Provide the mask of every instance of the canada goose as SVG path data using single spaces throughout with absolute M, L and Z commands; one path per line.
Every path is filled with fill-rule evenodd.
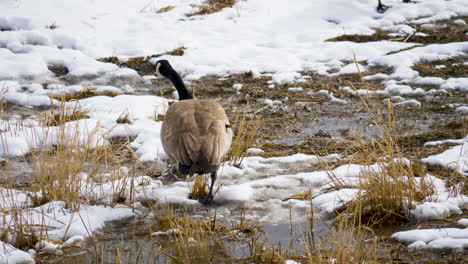
M 383 13 L 390 7 L 388 6 L 387 6 L 381 3 L 381 0 L 378 0 L 378 5 L 376 9 L 378 11 L 376 12 Z M 403 3 L 409 3 L 412 1 L 410 0 L 402 0 Z
M 208 195 L 199 199 L 200 203 L 209 204 L 213 203 L 213 188 L 219 166 L 230 147 L 233 133 L 227 116 L 221 105 L 216 102 L 208 100 L 200 100 L 194 99 L 192 95 L 186 88 L 180 76 L 172 67 L 167 60 L 160 60 L 156 62 L 156 75 L 169 79 L 175 87 L 179 96 L 179 102 L 174 103 L 167 110 L 161 129 L 161 140 L 165 151 L 171 163 L 176 164 L 179 173 L 191 176 L 196 173 L 201 175 L 210 173 L 211 179 L 211 184 Z

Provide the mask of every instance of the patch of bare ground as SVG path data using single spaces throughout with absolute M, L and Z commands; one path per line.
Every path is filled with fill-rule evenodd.
M 396 38 L 389 35 L 390 31 L 379 29 L 377 29 L 374 33 L 369 35 L 357 34 L 345 34 L 332 38 L 325 40 L 330 42 L 337 41 L 349 41 L 359 43 L 376 41 L 387 40 L 393 40 Z
M 204 77 L 191 83 L 191 88 L 198 98 L 208 98 L 218 100 L 226 108 L 232 119 L 237 112 L 246 110 L 246 114 L 251 118 L 260 115 L 265 122 L 260 129 L 259 136 L 254 144 L 265 149 L 265 156 L 285 155 L 299 152 L 320 154 L 322 155 L 339 152 L 345 154 L 349 154 L 354 151 L 350 143 L 355 142 L 365 134 L 371 137 L 377 133 L 376 129 L 372 124 L 372 118 L 356 97 L 342 91 L 340 87 L 352 84 L 359 88 L 364 88 L 372 90 L 382 89 L 383 85 L 380 80 L 363 81 L 361 74 L 345 75 L 330 77 L 317 75 L 311 72 L 303 71 L 302 76 L 310 76 L 303 82 L 271 85 L 271 78 L 267 76 L 255 77 L 250 73 L 236 74 L 221 78 L 217 77 Z M 432 152 L 421 149 L 426 141 L 448 138 L 459 138 L 463 136 L 463 128 L 456 130 L 442 126 L 460 120 L 446 104 L 460 102 L 464 97 L 448 94 L 443 97 L 431 99 L 425 99 L 423 109 L 396 109 L 397 125 L 402 135 L 414 135 L 401 138 L 407 152 L 415 152 L 415 156 L 421 157 Z M 347 104 L 332 103 L 329 98 L 315 93 L 320 90 L 326 90 L 333 93 L 336 98 L 347 100 Z M 390 72 L 384 68 L 371 69 L 364 75 L 370 75 L 380 72 Z M 174 90 L 169 86 L 158 93 L 165 95 L 171 94 Z M 302 91 L 292 92 L 287 89 L 291 87 L 303 87 Z M 270 105 L 264 103 L 265 99 L 281 101 Z M 233 84 L 243 84 L 241 89 L 233 88 Z M 386 97 L 374 98 L 378 101 Z
M 468 65 L 463 64 L 468 60 L 468 55 L 465 56 L 455 57 L 442 60 L 437 60 L 428 62 L 424 62 L 417 64 L 412 67 L 414 70 L 418 71 L 420 75 L 426 77 L 426 76 L 431 77 L 438 77 L 446 79 L 449 78 L 466 77 L 468 70 Z
M 78 100 L 96 96 L 103 95 L 113 97 L 122 94 L 114 91 L 100 92 L 96 91 L 96 89 L 92 87 L 88 87 L 76 93 L 70 94 L 53 95 L 51 98 L 66 102 L 74 100 Z
M 468 17 L 457 17 L 455 18 L 438 21 L 431 24 L 421 24 L 408 23 L 408 25 L 414 28 L 419 33 L 403 36 L 405 35 L 396 35 L 387 30 L 377 29 L 374 33 L 369 35 L 355 34 L 346 34 L 329 39 L 325 41 L 349 41 L 358 43 L 367 42 L 387 40 L 390 41 L 395 41 L 412 42 L 424 44 L 445 43 L 467 41 L 468 39 L 467 35 L 468 29 L 467 25 L 460 25 L 453 22 L 460 19 L 468 23 Z
M 375 125 L 372 114 L 367 111 L 356 95 L 343 91 L 340 87 L 352 85 L 358 89 L 379 90 L 385 89 L 381 79 L 364 80 L 363 77 L 380 73 L 390 74 L 392 69 L 379 67 L 369 67 L 365 73 L 333 76 L 322 76 L 310 71 L 302 71 L 303 81 L 273 85 L 271 77 L 267 74 L 256 76 L 251 72 L 230 75 L 222 77 L 216 76 L 208 76 L 191 82 L 189 87 L 197 98 L 217 99 L 225 108 L 232 121 L 240 113 L 245 113 L 248 120 L 260 117 L 263 121 L 253 145 L 264 149 L 264 157 L 286 155 L 300 152 L 321 155 L 337 153 L 352 155 L 360 152 L 359 145 L 375 138 L 380 133 Z M 395 110 L 397 129 L 399 133 L 398 142 L 404 154 L 415 161 L 423 157 L 441 152 L 451 146 L 447 144 L 430 147 L 424 147 L 425 142 L 434 140 L 463 137 L 466 133 L 464 126 L 453 129 L 452 124 L 465 122 L 455 115 L 450 105 L 468 102 L 468 98 L 456 91 L 448 91 L 447 93 L 417 98 L 422 104 L 421 108 L 413 109 L 400 108 Z M 154 79 L 152 84 L 163 88 L 152 92 L 160 96 L 171 97 L 175 89 L 164 79 Z M 346 100 L 347 104 L 338 104 L 330 101 L 329 97 L 318 94 L 319 89 L 333 93 L 336 98 Z M 433 63 L 444 64 L 451 68 L 450 63 L 458 63 L 463 58 L 456 58 Z M 377 95 L 372 99 L 383 108 L 382 101 L 389 96 Z M 461 74 L 459 70 L 446 70 L 445 76 Z M 289 87 L 302 87 L 301 91 L 290 91 Z M 242 88 L 235 88 L 234 84 L 241 84 Z M 265 103 L 265 99 L 272 100 L 269 104 Z M 435 87 L 422 87 L 427 90 Z M 134 63 L 141 63 L 136 59 Z
M 420 32 L 424 34 L 413 34 L 408 37 L 407 42 L 413 42 L 425 44 L 429 44 L 440 43 L 438 44 L 446 43 L 466 41 L 468 40 L 468 36 L 465 34 L 468 32 L 468 28 L 465 23 L 465 25 L 456 24 L 455 21 L 460 19 L 468 23 L 468 17 L 457 17 L 449 19 L 438 21 L 431 24 L 413 24 L 409 23 L 409 25 L 415 28 L 416 32 Z
M 372 139 L 377 139 L 379 132 L 373 116 L 367 110 L 357 96 L 345 92 L 339 87 L 353 85 L 358 89 L 378 90 L 384 88 L 381 80 L 363 80 L 364 76 L 371 75 L 381 72 L 389 74 L 392 70 L 385 68 L 371 68 L 363 74 L 340 75 L 331 77 L 318 75 L 309 71 L 300 72 L 306 79 L 298 83 L 272 84 L 271 79 L 268 75 L 256 76 L 249 72 L 221 77 L 211 76 L 192 81 L 190 87 L 197 98 L 205 98 L 217 100 L 221 103 L 232 120 L 240 113 L 245 113 L 249 119 L 260 117 L 263 121 L 253 145 L 263 149 L 265 157 L 288 155 L 300 152 L 309 154 L 326 155 L 339 152 L 345 156 L 356 155 L 362 152 L 362 145 L 367 143 Z M 426 141 L 464 137 L 467 131 L 464 119 L 453 114 L 453 109 L 446 105 L 463 102 L 466 98 L 454 91 L 450 91 L 446 94 L 427 98 L 417 97 L 424 105 L 417 109 L 395 109 L 396 123 L 398 134 L 396 141 L 404 154 L 414 161 L 441 152 L 450 147 L 449 143 L 435 146 L 423 146 Z M 169 96 L 175 91 L 166 81 L 157 79 L 155 84 L 167 87 L 155 92 L 159 95 Z M 332 93 L 335 97 L 346 101 L 346 104 L 333 103 L 325 96 L 318 94 L 318 90 L 326 90 Z M 372 99 L 380 107 L 384 107 L 383 100 L 388 96 L 376 96 Z M 456 182 L 460 182 L 460 177 L 452 173 L 450 177 Z M 290 92 L 289 87 L 301 87 L 302 91 Z M 242 84 L 241 88 L 234 88 L 236 84 Z M 266 99 L 271 100 L 269 104 L 265 103 Z
M 56 77 L 60 77 L 65 76 L 69 72 L 68 68 L 64 65 L 49 65 L 48 67 L 49 71 L 53 72 Z
M 164 7 L 163 7 L 157 10 L 156 13 L 164 13 L 169 11 L 175 8 L 175 6 L 169 5 Z
M 163 56 L 163 55 L 182 56 L 186 47 L 181 46 L 173 50 L 162 53 L 149 56 L 143 56 L 130 58 L 126 60 L 122 61 L 118 58 L 114 56 L 112 57 L 107 57 L 98 59 L 99 61 L 112 63 L 122 67 L 130 68 L 135 70 L 141 75 L 151 75 L 155 73 L 155 66 L 151 63 L 151 59 Z
M 210 14 L 218 12 L 227 7 L 231 7 L 237 2 L 234 0 L 206 0 L 201 4 L 203 5 L 192 5 L 193 7 L 198 8 L 198 11 L 186 14 L 189 18 L 190 16 L 203 15 Z

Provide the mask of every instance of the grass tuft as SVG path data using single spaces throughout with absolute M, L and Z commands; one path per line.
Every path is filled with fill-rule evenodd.
M 133 121 L 130 119 L 129 114 L 128 112 L 125 112 L 123 113 L 117 118 L 116 123 L 121 124 L 133 124 Z
M 236 115 L 235 119 L 233 123 L 233 130 L 234 136 L 231 147 L 227 155 L 226 160 L 230 160 L 232 165 L 238 166 L 242 163 L 243 158 L 246 154 L 247 149 L 251 147 L 254 142 L 259 131 L 262 126 L 262 118 L 258 116 L 249 118 L 248 117 L 245 111 L 242 115 L 240 114 Z
M 115 91 L 97 92 L 95 89 L 96 88 L 88 87 L 76 93 L 72 94 L 54 95 L 50 97 L 61 101 L 68 102 L 74 100 L 78 100 L 101 95 L 107 96 L 114 97 L 121 94 L 122 93 L 114 92 Z
M 190 199 L 194 199 L 196 200 L 207 195 L 208 195 L 208 187 L 209 189 L 208 181 L 205 175 L 196 175 L 194 178 L 194 183 L 189 194 L 188 198 Z
M 234 0 L 205 0 L 202 5 L 191 5 L 194 7 L 198 8 L 198 11 L 191 13 L 185 15 L 189 16 L 202 15 L 215 13 L 218 12 L 227 7 L 231 7 L 237 2 Z
M 164 13 L 169 11 L 175 8 L 175 6 L 169 5 L 168 6 L 160 8 L 160 9 L 155 12 L 157 13 Z
M 58 27 L 56 23 L 55 22 L 49 25 L 46 25 L 45 28 L 47 29 L 54 30 Z
M 434 186 L 425 180 L 426 170 L 420 163 L 415 164 L 405 159 L 398 142 L 398 135 L 392 103 L 387 99 L 385 108 L 368 98 L 360 98 L 365 107 L 374 117 L 373 123 L 380 129 L 380 138 L 369 143 L 358 144 L 355 148 L 360 150 L 354 159 L 359 159 L 358 163 L 366 165 L 377 164 L 373 168 L 361 173 L 358 185 L 359 193 L 348 205 L 346 209 L 340 214 L 339 218 L 351 216 L 358 225 L 364 224 L 369 225 L 393 224 L 407 221 L 407 211 L 412 208 L 413 201 L 421 201 L 426 197 L 434 193 Z M 352 158 L 350 162 L 357 161 Z M 343 185 L 339 181 L 337 185 Z M 331 182 L 336 185 L 336 181 Z
M 68 107 L 65 103 L 62 102 L 59 107 L 58 111 L 56 111 L 53 107 L 50 113 L 49 111 L 45 116 L 44 120 L 41 122 L 42 126 L 59 126 L 65 124 L 66 122 L 89 118 L 89 116 L 76 107 L 72 109 Z

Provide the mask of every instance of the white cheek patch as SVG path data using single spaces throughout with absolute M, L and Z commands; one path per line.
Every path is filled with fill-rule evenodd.
M 161 73 L 160 74 L 160 69 L 161 63 L 157 63 L 156 66 L 156 71 L 155 72 L 156 76 L 161 77 L 163 77 Z

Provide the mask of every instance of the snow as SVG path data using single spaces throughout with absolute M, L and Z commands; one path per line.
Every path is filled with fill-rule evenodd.
M 285 264 L 302 264 L 299 262 L 297 262 L 293 260 L 287 260 L 286 259 Z
M 8 244 L 2 241 L 0 241 L 0 263 L 13 264 L 31 264 L 35 263 L 34 259 L 31 255 Z
M 454 21 L 454 23 L 460 26 L 466 26 L 467 24 L 464 20 L 460 19 L 458 19 Z
M 346 65 L 342 68 L 340 70 L 336 75 L 347 74 L 354 74 L 361 73 L 366 71 L 366 67 L 358 63 L 351 63 L 347 65 Z
M 430 156 L 422 159 L 423 162 L 432 165 L 437 165 L 447 167 L 453 169 L 457 171 L 463 175 L 468 175 L 468 137 L 464 137 L 463 142 L 457 141 L 463 144 L 452 147 L 441 153 Z
M 417 250 L 426 249 L 428 247 L 426 243 L 422 241 L 417 241 L 415 242 L 414 242 L 409 245 L 408 246 L 408 250 L 412 251 Z
M 292 87 L 288 88 L 288 91 L 292 92 L 296 92 L 303 91 L 303 88 L 301 87 Z
M 430 141 L 425 143 L 424 146 L 435 146 L 448 143 L 451 144 L 462 144 L 466 141 L 468 140 L 468 137 L 464 137 L 466 138 L 458 139 L 450 139 L 434 141 Z
M 448 217 L 455 214 L 462 214 L 462 209 L 468 206 L 468 196 L 458 196 L 452 198 L 446 199 L 442 199 L 437 202 L 425 202 L 416 206 L 417 207 L 409 212 L 417 219 L 437 219 L 441 218 Z
M 35 230 L 38 232 L 40 231 L 47 235 L 48 238 L 58 240 L 67 240 L 75 236 L 89 237 L 95 230 L 103 227 L 105 222 L 130 217 L 135 215 L 133 209 L 124 206 L 118 207 L 93 206 L 77 205 L 80 208 L 76 211 L 68 209 L 64 202 L 54 201 L 41 206 L 21 211 L 20 216 L 22 221 L 32 226 L 47 226 L 47 230 Z M 11 228 L 18 224 L 17 220 L 13 214 L 5 213 L 0 216 L 2 220 L 2 228 Z
M 108 141 L 105 137 L 106 131 L 101 128 L 99 120 L 91 119 L 82 119 L 80 120 L 67 122 L 62 128 L 57 126 L 47 127 L 36 126 L 32 127 L 11 127 L 10 131 L 4 132 L 0 132 L 0 156 L 16 157 L 24 155 L 35 149 L 48 149 L 54 145 L 67 144 L 78 146 L 86 146 L 93 148 L 100 146 L 107 145 Z
M 106 222 L 134 216 L 137 213 L 131 208 L 123 206 L 118 206 L 113 208 L 100 205 L 91 206 L 75 204 L 79 209 L 73 210 L 66 206 L 64 202 L 58 201 L 54 201 L 38 207 L 25 209 L 21 211 L 3 212 L 0 215 L 1 223 L 1 228 L 5 230 L 13 229 L 19 225 L 25 225 L 35 227 L 29 231 L 35 234 L 40 233 L 42 237 L 46 237 L 50 240 L 41 240 L 36 245 L 37 250 L 59 253 L 62 246 L 49 241 L 65 241 L 65 244 L 74 244 L 84 240 L 84 237 L 88 237 L 98 229 L 103 227 Z M 5 242 L 0 241 L 0 260 L 4 263 L 34 263 L 33 258 L 27 253 L 17 249 L 4 242 L 13 243 L 16 239 L 15 234 L 10 234 Z
M 455 110 L 456 113 L 463 115 L 468 115 L 468 106 L 459 106 L 461 107 L 457 107 Z
M 308 93 L 316 96 L 323 97 L 331 100 L 329 101 L 335 103 L 340 104 L 347 104 L 347 101 L 342 99 L 336 98 L 333 93 L 327 90 L 322 89 L 314 93 Z M 346 88 L 346 92 L 348 92 L 352 94 L 354 94 L 354 92 L 352 89 L 351 91 L 347 89 Z M 350 89 L 352 88 L 347 87 Z
M 413 99 L 409 100 L 407 100 L 400 102 L 394 104 L 394 107 L 399 108 L 404 108 L 408 109 L 413 108 L 419 108 L 421 107 L 421 103 L 417 100 Z
M 375 1 L 367 0 L 344 2 L 338 0 L 328 1 L 315 1 L 297 0 L 294 5 L 278 0 L 270 1 L 266 9 L 263 0 L 238 1 L 234 8 L 226 8 L 222 11 L 211 15 L 182 19 L 195 8 L 190 5 L 200 1 L 160 1 L 150 4 L 145 0 L 115 2 L 110 0 L 95 2 L 74 0 L 61 3 L 56 0 L 41 1 L 41 14 L 37 14 L 37 2 L 32 0 L 19 2 L 11 0 L 2 2 L 1 7 L 9 16 L 0 21 L 0 25 L 12 30 L 3 32 L 0 40 L 6 48 L 0 56 L 5 59 L 1 69 L 2 79 L 38 78 L 44 75 L 50 75 L 46 65 L 64 65 L 70 70 L 70 76 L 123 74 L 136 79 L 135 71 L 124 71 L 109 63 L 97 62 L 92 58 L 114 56 L 125 57 L 151 55 L 171 50 L 183 44 L 187 49 L 185 56 L 172 58 L 174 65 L 191 79 L 208 75 L 246 72 L 250 70 L 260 72 L 273 72 L 275 82 L 289 82 L 299 77 L 295 71 L 308 68 L 322 72 L 335 67 L 343 68 L 343 73 L 356 72 L 354 63 L 339 66 L 339 60 L 352 60 L 354 54 L 360 60 L 381 56 L 388 52 L 408 47 L 410 43 L 384 41 L 358 44 L 322 41 L 341 34 L 369 34 L 379 27 L 389 27 L 424 16 L 433 21 L 467 13 L 467 9 L 462 0 L 445 2 L 438 0 L 426 1 L 413 5 L 396 4 L 384 15 L 375 16 Z M 170 4 L 176 6 L 172 11 L 158 14 L 153 11 Z M 316 29 L 312 32 L 303 32 L 304 25 Z M 52 24 L 58 26 L 53 30 L 46 27 Z M 409 32 L 405 27 L 400 25 L 400 31 Z M 64 15 L 63 9 L 74 11 Z M 418 23 L 427 23 L 419 18 Z
M 392 235 L 392 238 L 405 243 L 411 243 L 407 248 L 414 249 L 419 249 L 426 248 L 433 249 L 456 248 L 468 248 L 468 228 L 463 229 L 455 228 L 442 228 L 440 229 L 421 229 L 397 232 Z
M 247 149 L 246 153 L 248 154 L 255 155 L 260 155 L 264 153 L 264 150 L 263 150 L 259 148 L 251 148 Z
M 463 219 L 459 219 L 457 223 L 460 225 L 467 226 L 468 226 L 468 218 L 461 218 Z

